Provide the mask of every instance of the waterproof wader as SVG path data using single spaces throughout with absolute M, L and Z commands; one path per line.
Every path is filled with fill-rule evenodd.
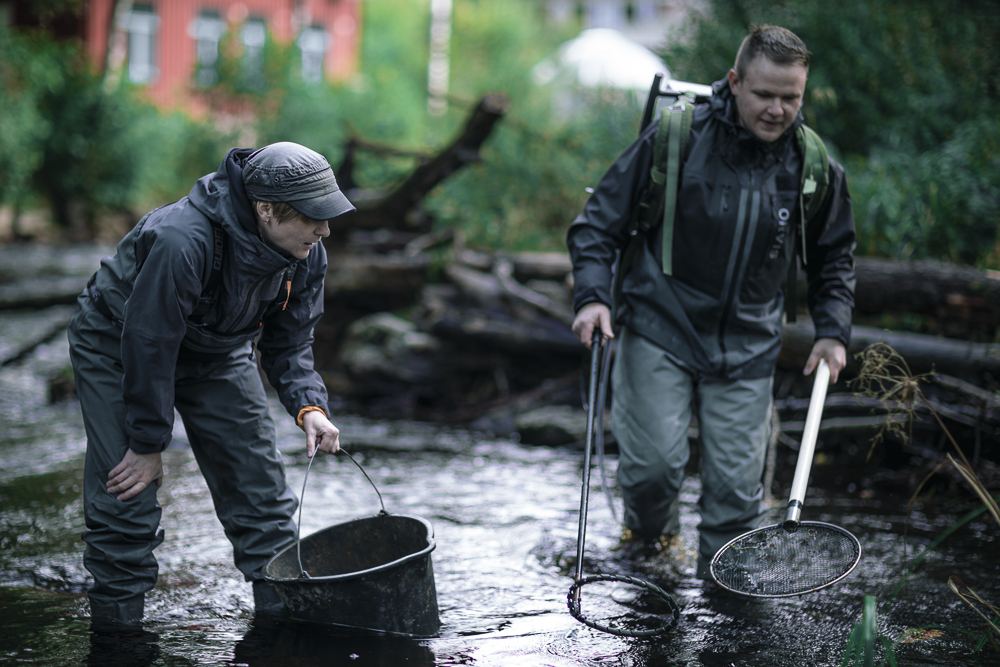
M 210 361 L 179 360 L 176 366 L 174 405 L 182 418 L 193 452 L 212 495 L 217 515 L 233 547 L 235 563 L 248 581 L 262 581 L 264 567 L 272 555 L 295 539 L 294 515 L 298 500 L 286 483 L 284 467 L 276 449 L 275 432 L 257 365 L 249 359 L 249 345 Z M 97 312 L 88 296 L 82 295 L 69 328 L 70 351 L 88 439 L 84 487 L 84 511 L 86 523 L 84 564 L 95 578 L 89 596 L 93 620 L 136 626 L 143 616 L 144 596 L 157 582 L 157 563 L 152 550 L 163 541 L 155 484 L 125 502 L 117 499 L 106 490 L 107 475 L 125 456 L 128 440 L 125 430 L 126 410 L 122 394 L 121 326 Z
M 625 327 L 621 333 L 613 373 L 612 429 L 620 450 L 617 479 L 623 495 L 626 526 L 642 539 L 653 540 L 663 534 L 676 534 L 680 531 L 678 498 L 689 454 L 688 429 L 693 409 L 697 410 L 701 449 L 700 475 L 701 480 L 698 577 L 709 578 L 709 565 L 716 552 L 730 540 L 761 525 L 763 489 L 761 479 L 771 426 L 772 377 L 734 380 L 705 377 L 696 378 L 673 363 L 660 347 Z

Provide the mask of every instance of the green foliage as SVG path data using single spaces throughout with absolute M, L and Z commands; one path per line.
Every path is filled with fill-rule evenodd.
M 349 136 L 428 155 L 438 151 L 460 131 L 476 99 L 489 92 L 502 92 L 510 99 L 509 114 L 496 126 L 482 149 L 482 161 L 455 173 L 429 196 L 425 206 L 441 225 L 461 229 L 469 243 L 487 248 L 527 249 L 562 248 L 564 229 L 585 201 L 584 187 L 593 183 L 632 138 L 639 114 L 631 105 L 598 101 L 568 124 L 557 118 L 549 104 L 549 93 L 536 89 L 529 70 L 574 33 L 550 31 L 540 20 L 524 20 L 540 11 L 537 4 L 526 0 L 499 3 L 458 0 L 454 6 L 451 51 L 450 99 L 446 114 L 429 116 L 426 91 L 429 30 L 428 2 L 413 0 L 372 0 L 365 4 L 360 76 L 350 83 L 330 87 L 286 83 L 278 109 L 260 123 L 261 144 L 279 140 L 297 141 L 324 153 L 337 167 Z M 417 165 L 416 159 L 360 150 L 353 175 L 362 189 L 383 190 L 393 187 Z
M 917 153 L 879 146 L 866 158 L 855 158 L 848 162 L 849 179 L 859 231 L 859 251 L 865 254 L 905 260 L 934 258 L 967 264 L 987 264 L 991 261 L 987 252 L 1000 246 L 1000 208 L 996 197 L 1000 187 L 1000 120 L 984 117 L 960 124 L 955 129 L 953 138 L 928 151 Z
M 127 87 L 109 93 L 102 80 L 88 69 L 76 43 L 56 42 L 39 33 L 14 34 L 0 26 L 0 203 L 19 207 L 42 197 L 50 203 L 56 222 L 64 227 L 91 222 L 103 211 L 137 211 L 187 193 L 196 178 L 217 167 L 229 143 L 219 131 L 176 114 L 160 114 Z
M 43 146 L 45 138 L 50 131 L 50 125 L 38 110 L 38 98 L 42 90 L 58 82 L 59 76 L 55 67 L 56 55 L 32 47 L 27 41 L 14 38 L 6 26 L 0 24 L 0 97 L 0 204 L 21 205 L 31 196 L 30 181 L 43 159 Z
M 707 82 L 721 78 L 732 65 L 736 50 L 749 25 L 767 23 L 784 25 L 803 38 L 813 54 L 805 117 L 847 161 L 862 252 L 900 258 L 934 258 L 1000 268 L 1000 201 L 996 197 L 998 134 L 995 106 L 1000 96 L 1000 51 L 994 47 L 1000 37 L 1000 16 L 991 0 L 966 0 L 957 4 L 920 0 L 904 3 L 864 0 L 845 0 L 835 5 L 821 1 L 714 0 L 710 16 L 697 23 L 693 40 L 673 45 L 665 55 L 678 78 Z
M 882 662 L 877 663 L 881 666 L 887 664 L 891 667 L 896 667 L 897 663 L 892 642 L 887 638 L 878 634 L 877 627 L 876 600 L 873 595 L 866 595 L 864 599 L 862 619 L 855 625 L 851 632 L 841 660 L 841 667 L 874 667 L 876 663 L 876 652 L 879 645 L 884 647 L 886 655 Z
M 427 203 L 443 225 L 452 225 L 462 229 L 470 246 L 515 251 L 565 249 L 565 230 L 587 199 L 585 188 L 594 186 L 614 159 L 634 138 L 641 110 L 622 102 L 597 99 L 577 114 L 563 122 L 555 122 L 545 105 L 513 111 L 494 131 L 483 150 L 482 162 L 452 176 Z

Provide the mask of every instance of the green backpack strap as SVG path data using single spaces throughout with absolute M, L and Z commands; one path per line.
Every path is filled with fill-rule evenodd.
M 816 217 L 822 205 L 829 183 L 829 155 L 824 143 L 815 131 L 803 124 L 795 131 L 796 143 L 803 160 L 802 178 L 799 197 L 802 253 L 801 254 L 803 265 L 807 265 L 806 236 L 806 225 Z M 793 256 L 790 263 L 786 284 L 786 318 L 788 322 L 795 322 L 797 311 L 797 265 Z
M 672 275 L 672 262 L 673 230 L 681 162 L 689 143 L 694 107 L 694 99 L 687 95 L 682 95 L 661 116 L 655 144 L 654 163 L 651 169 L 651 188 L 658 192 L 662 184 L 663 198 L 662 270 L 665 275 Z
M 806 224 L 814 219 L 822 204 L 829 182 L 828 152 L 822 140 L 814 130 L 802 124 L 796 131 L 796 142 L 803 159 L 803 166 L 800 193 L 800 200 L 803 264 L 807 264 L 805 240 Z

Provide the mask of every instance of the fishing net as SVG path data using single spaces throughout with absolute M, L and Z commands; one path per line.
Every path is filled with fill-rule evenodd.
M 567 596 L 569 611 L 579 621 L 592 628 L 618 636 L 639 638 L 660 635 L 675 627 L 680 617 L 679 607 L 672 597 L 659 587 L 645 580 L 623 575 L 599 574 L 583 578 L 574 583 Z M 585 612 L 583 608 L 582 591 L 585 586 L 589 587 Z M 627 585 L 609 591 L 605 585 L 619 583 Z
M 711 564 L 711 571 L 715 581 L 728 590 L 753 597 L 786 597 L 811 592 L 834 584 L 852 571 L 860 559 L 861 547 L 856 537 L 842 528 L 821 522 L 802 522 L 787 528 L 783 525 L 774 525 L 751 531 L 730 542 L 717 553 Z

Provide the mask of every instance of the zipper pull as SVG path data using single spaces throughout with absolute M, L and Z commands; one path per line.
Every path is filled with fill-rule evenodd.
M 283 312 L 284 311 L 290 298 L 290 290 L 292 282 L 291 280 L 286 280 L 286 288 L 287 292 L 285 301 L 282 307 Z

